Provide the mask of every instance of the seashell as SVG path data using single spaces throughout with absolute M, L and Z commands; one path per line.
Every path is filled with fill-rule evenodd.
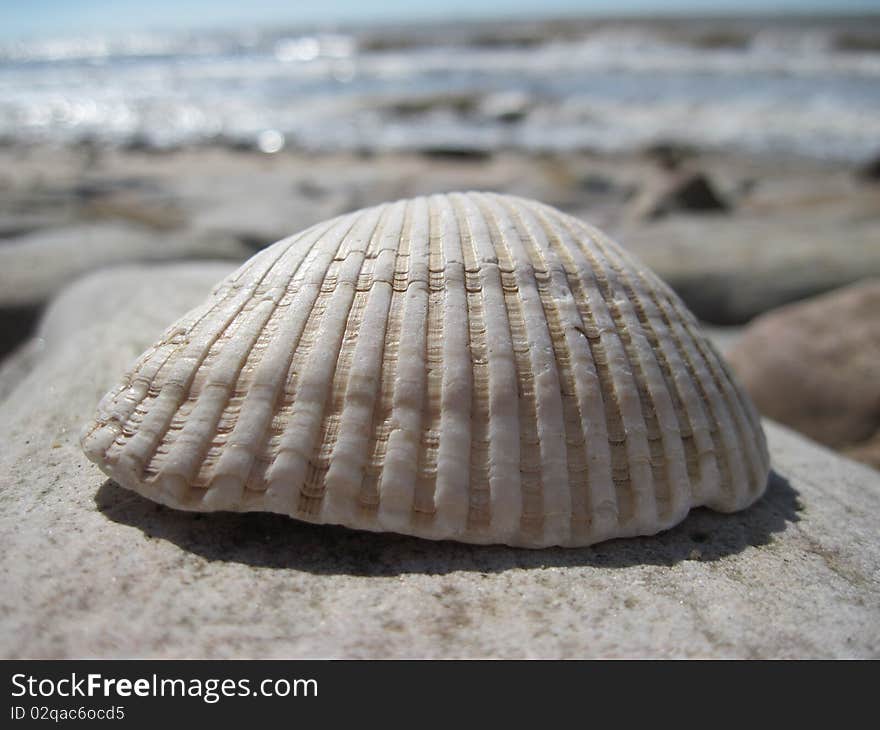
M 271 511 L 307 521 L 441 539 L 532 547 L 586 545 L 614 537 L 652 534 L 676 524 L 696 505 L 726 512 L 743 509 L 764 493 L 769 467 L 766 443 L 756 411 L 684 305 L 664 283 L 598 230 L 543 203 L 491 193 L 452 193 L 383 204 L 323 222 L 258 253 L 216 287 L 208 301 L 173 325 L 104 399 L 82 438 L 83 449 L 114 481 L 155 501 L 184 510 Z

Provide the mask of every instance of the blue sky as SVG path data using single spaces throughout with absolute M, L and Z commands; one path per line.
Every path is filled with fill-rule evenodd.
M 463 19 L 477 17 L 512 17 L 573 14 L 616 14 L 672 12 L 694 14 L 880 12 L 880 0 L 694 0 L 420 0 L 233 0 L 0 0 L 0 37 L 7 39 L 24 37 L 100 33 L 146 29 L 177 29 L 250 25 L 331 23 L 335 22 L 412 21 L 423 19 Z

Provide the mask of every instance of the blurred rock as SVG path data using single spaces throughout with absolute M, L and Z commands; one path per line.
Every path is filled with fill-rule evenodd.
M 648 225 L 626 224 L 613 231 L 619 240 L 673 287 L 700 319 L 722 325 L 742 324 L 756 316 L 782 305 L 880 274 L 880 217 L 864 216 L 844 221 L 826 216 L 815 217 L 799 211 L 795 214 L 782 214 L 769 217 L 750 217 L 739 215 L 728 218 L 678 215 Z
M 609 176 L 597 173 L 588 173 L 576 181 L 577 187 L 585 193 L 589 195 L 596 195 L 600 196 L 609 195 L 618 192 L 618 188 L 613 179 Z
M 75 220 L 80 210 L 80 202 L 69 190 L 22 186 L 18 189 L 3 190 L 0 196 L 0 239 L 14 238 L 43 229 L 69 224 Z
M 44 343 L 40 337 L 34 336 L 22 344 L 13 352 L 0 360 L 0 402 L 13 391 L 19 382 L 26 377 L 42 354 Z
M 192 228 L 204 238 L 231 238 L 236 241 L 251 254 L 256 251 L 281 239 L 304 230 L 313 224 L 358 207 L 349 205 L 351 194 L 340 185 L 326 189 L 326 195 L 317 196 L 304 194 L 290 195 L 290 185 L 283 188 L 265 185 L 255 182 L 252 194 L 245 197 L 223 198 L 193 215 Z M 318 189 L 321 183 L 311 181 L 312 190 Z
M 30 336 L 42 312 L 41 304 L 0 306 L 0 360 L 15 349 Z
M 182 228 L 187 222 L 186 213 L 171 200 L 153 199 L 130 193 L 120 192 L 91 199 L 85 204 L 81 216 L 86 219 L 130 221 L 139 225 L 159 231 L 170 231 Z
M 705 173 L 694 171 L 687 171 L 670 175 L 655 185 L 649 185 L 637 198 L 633 206 L 635 218 L 657 219 L 679 211 L 691 212 L 712 213 L 727 212 L 731 206 L 717 191 Z
M 427 146 L 420 148 L 421 155 L 433 159 L 445 159 L 469 162 L 479 162 L 486 161 L 492 158 L 492 152 L 483 148 L 474 147 L 445 145 L 443 146 Z
M 148 194 L 155 194 L 161 191 L 161 187 L 150 179 L 133 176 L 121 177 L 100 177 L 90 176 L 74 184 L 69 191 L 76 197 L 85 201 L 93 200 L 123 192 L 132 192 Z
M 63 213 L 55 214 L 48 212 L 44 213 L 0 213 L 0 239 L 14 238 L 23 235 L 42 229 L 61 225 L 70 221 L 70 216 Z
M 870 181 L 880 181 L 880 154 L 877 154 L 876 156 L 865 163 L 858 169 L 858 175 L 863 179 Z
M 0 246 L 0 308 L 39 304 L 49 299 L 65 284 L 83 274 L 104 267 L 128 262 L 171 261 L 194 258 L 220 258 L 240 260 L 253 253 L 240 243 L 228 238 L 178 234 L 162 235 L 144 229 L 108 223 L 90 225 L 80 224 L 22 236 Z
M 668 170 L 675 170 L 681 167 L 685 161 L 695 158 L 698 154 L 698 150 L 694 147 L 682 143 L 670 141 L 660 141 L 647 145 L 640 150 L 642 156 L 653 161 L 661 167 Z
M 438 111 L 446 111 L 456 114 L 465 115 L 474 113 L 479 107 L 482 100 L 482 95 L 475 93 L 440 93 L 409 96 L 378 102 L 376 107 L 395 117 L 405 117 L 418 116 Z
M 880 428 L 872 437 L 855 446 L 848 447 L 841 449 L 842 453 L 851 459 L 857 460 L 869 465 L 875 469 L 880 470 Z
M 228 235 L 191 231 L 162 234 L 142 228 L 111 223 L 71 225 L 28 234 L 11 239 L 0 246 L 0 355 L 8 353 L 30 334 L 43 306 L 63 286 L 78 277 L 94 270 L 123 263 L 173 261 L 189 259 L 219 258 L 240 261 L 254 253 L 248 245 Z
M 26 378 L 41 359 L 48 357 L 65 342 L 81 342 L 78 338 L 85 331 L 103 332 L 108 341 L 113 341 L 117 355 L 110 356 L 106 367 L 124 367 L 145 348 L 170 322 L 169 316 L 180 316 L 206 297 L 211 287 L 236 266 L 234 262 L 199 261 L 186 263 L 126 264 L 84 276 L 84 284 L 75 283 L 60 293 L 57 299 L 35 310 L 32 320 L 37 320 L 32 336 L 13 354 L 0 363 L 0 400 L 14 390 L 20 380 Z M 115 320 L 113 312 L 128 312 L 123 319 Z M 118 326 L 106 322 L 107 318 L 117 322 Z M 10 309 L 0 309 L 0 314 L 8 313 Z
M 483 98 L 479 106 L 480 113 L 487 118 L 507 124 L 518 123 L 526 118 L 534 105 L 532 98 L 526 92 L 514 91 L 492 93 Z
M 762 414 L 789 426 L 822 443 L 880 466 L 880 452 L 880 355 L 880 279 L 871 279 L 761 316 L 745 329 L 740 338 L 726 356 Z
M 133 176 L 121 177 L 98 177 L 90 175 L 72 187 L 71 193 L 78 200 L 80 217 L 87 220 L 117 220 L 134 223 L 154 230 L 167 231 L 183 227 L 187 221 L 187 213 L 173 192 L 151 178 Z

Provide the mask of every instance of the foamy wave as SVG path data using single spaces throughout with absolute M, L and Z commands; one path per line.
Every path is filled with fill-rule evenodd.
M 840 51 L 829 29 L 773 28 L 680 37 L 651 26 L 596 28 L 562 38 L 552 34 L 525 44 L 468 40 L 465 33 L 437 34 L 421 45 L 366 43 L 353 33 L 250 32 L 173 35 L 150 34 L 7 45 L 0 53 L 0 136 L 16 140 L 75 140 L 86 137 L 111 144 L 140 139 L 156 145 L 184 144 L 214 139 L 257 140 L 266 130 L 285 135 L 288 145 L 316 149 L 409 149 L 423 146 L 623 149 L 659 139 L 681 138 L 696 145 L 857 159 L 872 153 L 880 136 L 880 52 Z

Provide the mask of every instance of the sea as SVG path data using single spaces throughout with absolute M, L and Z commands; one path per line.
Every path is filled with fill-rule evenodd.
M 555 152 L 582 150 L 614 153 L 658 143 L 676 143 L 704 149 L 860 161 L 880 152 L 880 16 L 864 18 L 630 19 L 574 19 L 369 26 L 262 27 L 215 30 L 124 33 L 0 42 L 0 143 L 92 143 L 170 149 L 186 145 L 220 143 L 253 147 L 270 154 L 283 150 L 379 152 L 430 148 L 455 152 L 509 149 Z

